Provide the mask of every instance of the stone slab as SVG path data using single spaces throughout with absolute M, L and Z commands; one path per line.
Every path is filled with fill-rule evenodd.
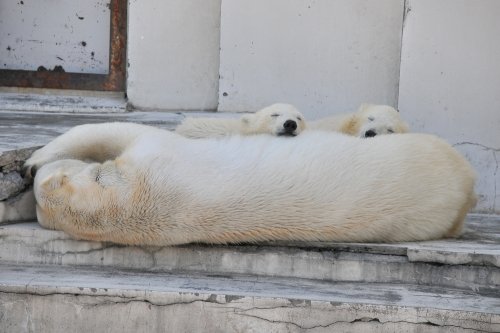
M 103 269 L 89 269 L 47 266 L 16 266 L 0 265 L 0 314 L 5 319 L 0 321 L 0 331 L 47 331 L 56 332 L 79 331 L 95 331 L 104 327 L 110 332 L 160 331 L 199 331 L 222 332 L 230 331 L 271 332 L 323 332 L 348 329 L 358 332 L 476 332 L 492 332 L 500 330 L 500 299 L 452 289 L 390 284 L 333 283 L 301 279 L 289 279 L 234 275 L 218 276 L 148 273 Z
M 160 272 L 201 272 L 213 274 L 249 274 L 261 276 L 302 278 L 331 281 L 398 283 L 452 287 L 500 297 L 500 266 L 494 265 L 500 256 L 500 244 L 495 244 L 494 249 L 483 249 L 480 238 L 474 243 L 469 243 L 465 249 L 461 244 L 462 240 L 447 240 L 419 243 L 382 244 L 310 243 L 299 243 L 287 244 L 265 243 L 250 245 L 237 245 L 217 246 L 194 244 L 172 247 L 139 247 L 125 246 L 109 243 L 81 241 L 75 240 L 63 232 L 43 229 L 35 222 L 0 226 L 0 262 L 20 264 L 52 264 L 66 266 L 97 266 Z M 489 223 L 485 216 L 471 215 L 469 221 L 482 220 L 486 222 L 477 226 L 471 223 L 471 228 L 477 228 L 476 233 L 480 235 L 483 229 L 498 228 L 499 217 L 489 217 Z M 458 254 L 475 258 L 475 262 L 467 261 L 463 263 L 455 261 Z M 413 254 L 422 252 L 423 248 L 426 252 L 426 257 L 417 257 Z M 490 260 L 492 255 L 496 260 Z

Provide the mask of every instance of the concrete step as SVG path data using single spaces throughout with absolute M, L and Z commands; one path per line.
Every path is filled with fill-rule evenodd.
M 500 297 L 500 217 L 487 215 L 469 215 L 467 225 L 469 230 L 459 240 L 443 240 L 428 242 L 389 244 L 304 243 L 267 243 L 255 245 L 212 246 L 197 244 L 173 247 L 127 247 L 110 243 L 75 241 L 63 232 L 42 229 L 37 223 L 23 223 L 0 226 L 0 262 L 12 264 L 46 264 L 66 266 L 98 266 L 140 270 L 146 272 L 177 272 L 209 274 L 242 274 L 259 276 L 301 278 L 329 281 L 372 283 L 396 283 L 435 286 L 473 291 L 481 295 Z
M 90 93 L 83 91 L 67 91 L 59 90 L 60 94 L 55 94 L 51 89 L 50 94 L 44 94 L 45 90 L 37 89 L 8 88 L 0 87 L 0 105 L 2 110 L 17 111 L 27 111 L 44 112 L 97 113 L 126 112 L 126 107 L 127 103 L 123 93 L 103 92 L 94 92 Z
M 0 264 L 0 332 L 7 332 L 213 332 L 477 332 L 500 332 L 500 298 L 480 296 L 473 292 L 436 287 L 396 284 L 333 282 L 304 279 L 254 276 L 229 274 L 219 275 L 151 273 L 100 267 L 81 267 L 42 265 L 14 265 Z

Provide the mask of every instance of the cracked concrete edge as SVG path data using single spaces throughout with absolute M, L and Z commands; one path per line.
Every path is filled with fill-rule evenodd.
M 472 265 L 500 267 L 500 255 L 493 253 L 490 254 L 486 253 L 477 254 L 472 251 L 468 252 L 439 251 L 434 249 L 410 248 L 407 251 L 408 260 L 411 262 L 430 262 L 454 265 Z
M 200 321 L 205 328 L 226 330 L 236 326 L 249 327 L 259 327 L 259 331 L 307 331 L 322 328 L 332 329 L 340 326 L 352 329 L 359 323 L 367 332 L 378 326 L 393 326 L 398 329 L 419 327 L 429 329 L 457 329 L 453 332 L 492 332 L 500 330 L 500 316 L 493 314 L 426 308 L 383 305 L 303 300 L 275 297 L 242 296 L 210 293 L 172 292 L 155 293 L 138 291 L 104 291 L 94 288 L 80 288 L 76 290 L 45 290 L 33 288 L 29 290 L 0 290 L 0 311 L 15 319 L 14 309 L 18 312 L 17 316 L 27 314 L 40 325 L 48 325 L 50 321 L 58 322 L 76 314 L 77 318 L 88 317 L 96 321 L 105 321 L 108 311 L 112 311 L 114 320 L 130 321 L 136 319 L 128 317 L 140 316 L 146 319 L 142 324 L 149 329 L 155 330 L 161 328 L 154 319 L 161 314 L 164 319 L 177 324 L 175 331 L 180 331 L 189 327 L 194 329 L 190 313 L 197 313 L 202 317 Z M 46 309 L 57 309 L 60 304 L 65 304 L 65 316 L 47 310 L 37 316 L 35 303 L 44 304 Z M 78 322 L 72 322 L 75 328 L 85 326 L 87 321 L 82 320 Z M 111 331 L 121 331 L 120 327 L 115 330 L 111 326 Z M 25 309 L 19 312 L 19 305 Z

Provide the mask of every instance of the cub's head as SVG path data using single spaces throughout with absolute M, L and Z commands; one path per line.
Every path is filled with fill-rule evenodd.
M 244 115 L 241 119 L 241 124 L 243 132 L 247 134 L 264 134 L 266 133 L 278 136 L 295 136 L 301 133 L 305 128 L 305 123 L 303 115 L 292 105 L 288 104 L 277 103 L 262 109 L 253 114 Z
M 364 138 L 387 134 L 398 133 L 405 133 L 409 131 L 408 125 L 402 120 L 398 111 L 391 106 L 381 105 L 363 104 L 354 115 L 350 123 L 350 134 L 360 137 L 364 137 Z

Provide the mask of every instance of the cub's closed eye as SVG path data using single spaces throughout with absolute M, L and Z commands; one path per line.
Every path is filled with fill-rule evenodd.
M 297 120 L 302 121 L 302 118 L 301 117 L 297 117 Z
M 374 121 L 376 119 L 373 117 L 368 117 L 369 122 L 370 121 Z
M 394 133 L 394 131 L 395 130 L 391 129 L 386 130 L 389 132 L 387 133 Z
M 275 114 L 271 114 L 271 117 L 277 117 L 280 115 L 276 113 Z

